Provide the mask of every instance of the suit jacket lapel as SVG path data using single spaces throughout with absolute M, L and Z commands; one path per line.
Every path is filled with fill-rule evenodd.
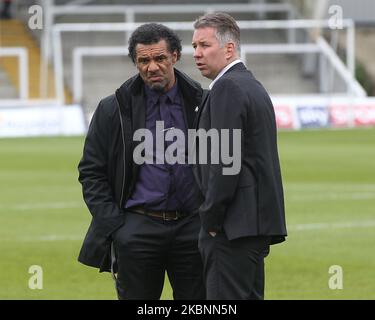
M 194 126 L 195 129 L 198 129 L 200 116 L 201 116 L 202 111 L 206 105 L 207 100 L 210 94 L 210 90 L 204 90 L 202 98 L 202 101 L 198 111 L 198 113 L 195 119 Z M 241 62 L 242 63 L 238 63 L 231 67 L 225 74 L 229 72 L 241 70 L 241 71 L 246 70 L 247 70 L 244 64 Z
M 199 121 L 202 111 L 205 106 L 207 100 L 209 96 L 209 90 L 204 90 L 202 98 L 202 101 L 199 107 L 197 116 L 196 116 L 194 124 L 194 128 L 197 129 L 198 129 Z

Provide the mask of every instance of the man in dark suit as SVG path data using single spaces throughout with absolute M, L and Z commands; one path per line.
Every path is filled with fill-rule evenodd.
M 168 162 L 164 158 L 170 145 L 175 143 L 166 139 L 167 132 L 181 131 L 186 135 L 188 130 L 193 128 L 196 107 L 200 103 L 202 95 L 201 86 L 174 67 L 181 54 L 181 41 L 173 31 L 160 24 L 151 23 L 142 25 L 134 31 L 129 41 L 129 55 L 138 70 L 138 74 L 128 80 L 113 94 L 101 101 L 94 114 L 86 137 L 82 160 L 79 164 L 79 180 L 82 184 L 84 199 L 93 217 L 79 256 L 79 261 L 104 271 L 112 271 L 116 282 L 117 293 L 120 299 L 160 299 L 167 272 L 175 299 L 205 299 L 201 257 L 198 248 L 198 237 L 200 226 L 198 211 L 201 196 L 190 165 L 183 161 L 176 163 Z M 141 130 L 150 133 L 152 139 L 145 142 L 134 139 Z M 158 153 L 158 136 L 162 136 L 162 146 Z M 147 144 L 141 154 L 137 153 L 143 143 Z M 187 152 L 182 154 L 183 160 L 188 158 Z M 151 161 L 141 161 L 144 150 L 144 157 Z M 159 129 L 162 121 L 166 129 Z
M 205 131 L 214 129 L 222 133 L 229 133 L 229 139 L 222 141 L 220 147 L 212 141 L 208 145 L 207 155 L 212 157 L 207 164 L 198 163 L 195 169 L 195 175 L 205 200 L 199 209 L 202 226 L 199 239 L 199 247 L 203 258 L 207 299 L 264 299 L 264 257 L 268 255 L 270 245 L 284 241 L 286 234 L 283 191 L 277 146 L 277 137 L 274 111 L 270 98 L 266 91 L 239 59 L 240 43 L 240 30 L 234 19 L 226 13 L 212 13 L 198 18 L 194 25 L 195 30 L 192 42 L 195 62 L 202 75 L 213 80 L 208 93 L 204 98 L 198 112 L 196 127 Z M 228 162 L 221 159 L 211 159 L 225 147 L 233 153 L 233 163 L 237 160 L 241 164 L 239 170 L 228 173 Z M 198 134 L 196 149 L 200 153 L 201 136 Z M 241 134 L 236 138 L 235 131 Z

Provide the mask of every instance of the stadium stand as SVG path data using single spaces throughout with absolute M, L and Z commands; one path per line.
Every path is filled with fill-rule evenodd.
M 88 120 L 101 98 L 112 93 L 122 83 L 137 72 L 130 59 L 124 55 L 82 56 L 82 99 L 74 102 L 72 96 L 75 88 L 74 81 L 73 54 L 74 49 L 82 47 L 97 47 L 120 46 L 127 47 L 125 31 L 119 32 L 61 32 L 61 51 L 62 55 L 65 104 L 76 103 L 82 105 Z M 307 53 L 298 52 L 286 53 L 276 51 L 270 54 L 250 53 L 246 54 L 246 63 L 256 76 L 273 96 L 282 95 L 296 95 L 345 94 L 349 89 L 341 74 L 331 68 L 330 62 L 320 60 L 322 56 L 315 52 Z M 27 11 L 32 2 L 26 0 L 18 2 L 18 19 L 0 23 L 11 23 L 2 32 L 18 33 L 9 45 L 23 45 L 28 49 L 30 62 L 29 90 L 31 98 L 54 98 L 57 94 L 55 88 L 56 74 L 51 67 L 54 58 L 53 43 L 55 34 L 50 36 L 48 42 L 50 61 L 44 88 L 40 78 L 41 66 L 40 58 L 43 53 L 43 32 L 39 30 L 24 30 L 30 15 Z M 87 12 L 79 12 L 76 8 L 51 17 L 48 8 L 44 9 L 45 21 L 52 17 L 52 25 L 56 26 L 87 23 L 121 23 L 132 18 L 124 13 L 124 2 L 119 0 L 79 0 L 75 1 L 53 0 L 48 3 L 55 5 L 54 11 L 67 9 L 67 5 L 79 4 L 91 10 L 100 5 L 116 11 L 110 14 L 105 12 L 94 14 Z M 264 11 L 260 10 L 238 10 L 229 12 L 239 21 L 287 21 L 291 18 L 301 18 L 299 11 L 305 9 L 298 5 L 298 1 L 254 1 L 236 0 L 237 4 L 258 6 L 263 8 L 273 6 L 285 6 L 285 10 Z M 219 5 L 233 9 L 233 2 L 226 0 L 204 0 L 204 4 L 197 0 L 189 0 L 190 5 L 202 5 L 202 12 L 156 13 L 136 12 L 131 22 L 141 23 L 154 21 L 161 22 L 174 22 L 193 21 L 198 15 Z M 268 29 L 263 27 L 258 29 L 243 29 L 241 36 L 243 44 L 259 45 L 268 44 L 288 44 L 290 35 L 288 29 Z M 201 83 L 206 89 L 210 81 L 202 77 L 194 64 L 191 52 L 187 51 L 176 66 Z M 158 8 L 164 4 L 174 5 L 183 4 L 187 5 L 185 1 L 131 0 L 126 2 L 126 9 L 134 5 L 145 5 L 149 8 Z M 314 44 L 314 39 L 311 29 L 298 28 L 293 32 L 295 44 Z M 10 80 L 10 84 L 17 88 L 14 62 L 11 67 L 4 62 L 0 67 Z M 177 30 L 185 47 L 190 47 L 192 30 L 183 31 Z M 337 48 L 333 47 L 332 55 L 338 60 L 335 52 Z M 330 41 L 330 34 L 326 33 L 326 39 Z M 49 29 L 47 24 L 44 28 Z
M 276 54 L 267 56 L 257 55 L 249 55 L 248 65 L 271 93 L 317 93 L 319 89 L 315 77 L 304 77 L 301 72 L 299 55 L 290 55 Z M 96 105 L 100 98 L 114 91 L 119 84 L 136 72 L 132 63 L 124 57 L 91 57 L 84 60 L 83 73 L 83 104 L 90 112 Z M 73 48 L 77 46 L 95 46 L 99 45 L 108 46 L 125 45 L 123 34 L 108 34 L 92 33 L 83 35 L 66 33 L 63 37 L 63 47 L 65 82 L 69 87 L 72 83 L 72 66 L 71 57 Z M 242 42 L 248 44 L 277 43 L 286 41 L 285 37 L 280 31 L 274 30 L 247 30 L 242 33 Z M 198 14 L 185 15 L 168 14 L 150 15 L 146 16 L 141 14 L 136 16 L 136 22 L 161 21 L 192 21 Z M 200 81 L 205 88 L 210 81 L 202 77 L 196 69 L 191 54 L 186 54 L 177 66 L 184 70 L 187 74 Z M 103 16 L 99 17 L 72 15 L 70 16 L 62 16 L 58 18 L 59 23 L 91 21 L 100 22 L 108 21 L 117 22 L 123 21 L 123 17 L 114 17 Z M 239 20 L 250 20 L 259 19 L 256 14 L 231 13 Z M 189 46 L 191 41 L 191 31 L 186 32 L 178 32 L 183 40 L 183 45 Z M 105 76 L 110 69 L 111 74 L 107 81 L 102 81 Z M 287 82 L 283 80 L 287 76 L 291 80 Z M 215 1 L 215 3 L 224 3 L 227 1 Z
M 7 20 L 0 21 L 0 31 L 1 47 L 22 47 L 26 49 L 28 53 L 28 65 L 29 75 L 28 79 L 29 87 L 29 99 L 51 98 L 55 98 L 54 82 L 53 73 L 51 67 L 48 70 L 50 82 L 48 84 L 45 96 L 41 96 L 40 85 L 41 79 L 40 72 L 41 70 L 40 65 L 41 61 L 40 54 L 40 43 L 33 37 L 26 24 L 20 20 L 13 19 Z M 19 87 L 18 70 L 18 64 L 15 58 L 11 57 L 1 58 L 1 66 L 3 70 L 7 74 L 14 89 Z M 71 103 L 71 96 L 67 90 L 65 100 L 66 99 L 67 103 Z
M 248 55 L 248 64 L 255 74 L 264 84 L 271 93 L 317 93 L 319 88 L 315 76 L 305 77 L 301 73 L 301 55 L 278 54 L 264 56 L 259 55 Z M 82 102 L 86 110 L 92 111 L 101 97 L 111 93 L 126 79 L 137 72 L 132 63 L 125 57 L 112 57 L 93 57 L 85 58 L 83 64 L 83 98 Z M 66 86 L 72 93 L 72 49 L 78 46 L 113 46 L 126 45 L 123 33 L 98 33 L 87 34 L 67 33 L 63 35 L 64 78 Z M 242 36 L 242 42 L 248 44 L 277 43 L 286 41 L 284 32 L 276 30 L 245 30 Z M 113 22 L 124 22 L 124 14 L 100 15 L 90 15 L 64 14 L 56 17 L 54 23 Z M 144 22 L 155 21 L 193 21 L 197 13 L 187 14 L 156 14 L 150 15 L 140 14 L 136 16 L 136 21 Z M 196 69 L 191 54 L 185 54 L 178 66 L 188 74 L 201 82 L 204 87 L 208 87 L 209 81 L 202 77 Z M 256 20 L 267 18 L 286 18 L 287 14 L 282 12 L 265 14 L 261 16 L 256 12 L 246 13 L 231 13 L 239 20 Z M 191 31 L 186 32 L 178 32 L 183 40 L 183 45 L 190 46 L 191 38 Z M 124 3 L 120 1 L 105 1 L 90 1 L 87 6 L 94 5 L 107 4 L 119 5 Z M 163 3 L 162 1 L 144 1 L 128 1 L 127 4 L 142 4 Z M 215 0 L 204 1 L 207 5 L 227 3 L 229 1 Z M 183 1 L 164 1 L 164 3 L 176 4 L 186 3 Z M 55 5 L 63 5 L 69 1 L 55 1 Z M 40 32 L 34 32 L 35 37 L 40 39 Z M 201 1 L 188 1 L 193 4 L 201 4 Z M 236 3 L 248 4 L 248 1 L 236 1 Z M 287 82 L 283 81 L 287 75 L 291 80 Z M 110 76 L 106 73 L 111 70 Z

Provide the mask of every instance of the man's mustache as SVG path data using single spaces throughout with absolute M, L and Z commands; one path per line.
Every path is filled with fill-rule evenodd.
M 155 77 L 156 76 L 160 77 L 163 75 L 159 73 L 150 73 L 149 72 L 148 77 Z

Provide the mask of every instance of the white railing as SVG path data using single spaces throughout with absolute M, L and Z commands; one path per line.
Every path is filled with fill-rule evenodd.
M 137 14 L 145 14 L 149 15 L 158 14 L 165 14 L 169 15 L 174 14 L 201 14 L 209 12 L 222 11 L 229 13 L 256 13 L 261 16 L 267 13 L 286 13 L 286 19 L 293 19 L 297 16 L 294 7 L 288 3 L 246 3 L 208 4 L 190 4 L 187 3 L 183 4 L 133 5 L 91 5 L 87 6 L 77 5 L 49 5 L 46 13 L 48 23 L 47 28 L 51 28 L 56 16 L 63 15 L 96 15 L 111 14 L 124 15 L 124 22 L 135 23 Z
M 202 14 L 207 12 L 220 11 L 231 13 L 237 12 L 256 13 L 259 18 L 263 18 L 266 13 L 285 13 L 287 19 L 295 19 L 297 14 L 293 5 L 286 3 L 239 3 L 217 4 L 173 4 L 143 5 L 94 5 L 84 6 L 90 0 L 76 0 L 64 5 L 55 5 L 53 0 L 41 0 L 43 4 L 44 14 L 44 25 L 41 46 L 42 61 L 41 66 L 41 72 L 42 78 L 40 91 L 43 96 L 47 91 L 48 73 L 47 69 L 51 54 L 50 43 L 52 40 L 51 31 L 56 17 L 63 15 L 96 15 L 111 14 L 124 15 L 124 21 L 130 23 L 135 23 L 137 14 L 146 14 L 149 16 L 155 14 L 192 14 L 190 13 Z M 288 42 L 295 42 L 295 30 L 289 29 L 287 32 Z M 133 29 L 125 30 L 125 44 L 130 35 Z
M 28 74 L 29 76 L 28 67 L 28 52 L 26 48 L 20 47 L 2 47 L 0 50 L 0 56 L 6 57 L 13 56 L 18 57 L 19 69 L 18 67 L 19 90 L 19 99 L 28 99 L 29 95 L 29 83 Z
M 291 4 L 287 3 L 229 3 L 227 4 L 169 4 L 147 5 L 92 5 L 88 6 L 76 5 L 62 5 L 58 6 L 54 5 L 50 7 L 46 14 L 50 16 L 47 20 L 50 25 L 47 25 L 47 29 L 51 27 L 54 21 L 56 16 L 63 15 L 80 15 L 84 14 L 91 15 L 116 14 L 124 14 L 124 22 L 133 23 L 136 21 L 136 14 L 145 14 L 149 15 L 156 14 L 192 14 L 190 13 L 200 14 L 208 12 L 223 11 L 230 13 L 256 13 L 262 15 L 266 13 L 286 13 L 286 19 L 294 19 L 296 15 L 295 9 Z M 288 35 L 290 41 L 294 41 L 294 35 L 291 29 Z M 130 32 L 127 32 L 127 39 L 130 35 Z
M 150 5 L 146 4 L 142 5 L 91 5 L 87 6 L 77 5 L 54 5 L 50 6 L 51 13 L 53 16 L 69 14 L 115 14 L 131 12 L 133 14 L 163 14 L 186 13 L 199 13 L 216 11 L 237 12 L 253 12 L 257 13 L 278 12 L 285 12 L 288 14 L 294 13 L 294 8 L 291 4 L 285 3 L 238 3 L 206 4 L 186 4 L 164 4 Z
M 326 59 L 330 61 L 333 67 L 345 82 L 348 88 L 348 94 L 360 97 L 366 96 L 365 92 L 359 84 L 351 75 L 339 58 L 335 55 L 330 47 L 323 39 L 319 39 L 318 44 L 283 44 L 241 45 L 241 59 L 246 65 L 246 54 L 275 54 L 279 53 L 286 54 L 309 53 L 320 53 L 325 55 Z M 115 47 L 76 47 L 73 51 L 73 98 L 74 102 L 79 104 L 82 102 L 83 92 L 83 58 L 89 56 L 126 56 L 128 53 L 128 49 L 123 46 L 119 46 Z M 193 54 L 194 50 L 191 46 L 183 46 L 182 50 L 182 54 Z
M 355 78 L 353 74 L 344 64 L 324 38 L 320 37 L 317 40 L 317 44 L 320 49 L 322 53 L 324 53 L 323 57 L 327 58 L 330 63 L 333 67 L 343 79 L 347 86 L 347 91 L 355 96 L 359 97 L 363 97 L 367 96 L 366 92 Z M 320 83 L 322 83 L 325 76 L 323 72 L 324 65 L 320 64 L 321 76 Z
M 111 47 L 76 47 L 73 51 L 73 64 L 72 68 L 73 72 L 73 99 L 74 103 L 81 103 L 83 95 L 83 62 L 83 58 L 89 56 L 126 56 L 128 53 L 128 48 L 123 46 Z M 246 54 L 251 53 L 296 53 L 307 52 L 305 53 L 319 52 L 317 45 L 311 44 L 289 45 L 282 44 L 278 45 L 241 45 L 241 59 L 246 65 Z M 194 50 L 191 46 L 183 46 L 181 54 L 193 54 Z
M 286 19 L 296 19 L 296 12 L 294 7 L 288 3 L 246 3 L 210 4 L 179 4 L 137 5 L 91 5 L 87 6 L 78 4 L 54 5 L 52 0 L 48 0 L 44 2 L 45 22 L 45 26 L 43 38 L 43 45 L 46 57 L 49 57 L 49 49 L 48 45 L 49 33 L 52 28 L 56 17 L 60 15 L 90 15 L 117 14 L 124 14 L 124 21 L 130 23 L 135 23 L 137 14 L 145 14 L 149 15 L 156 14 L 184 14 L 193 13 L 200 14 L 208 12 L 223 11 L 230 13 L 238 12 L 243 13 L 257 13 L 260 17 L 267 13 L 286 13 Z M 288 42 L 295 42 L 295 34 L 293 28 L 288 31 Z M 126 40 L 130 37 L 130 29 L 126 33 Z
M 56 106 L 63 107 L 59 101 L 55 99 L 31 99 L 33 100 L 27 99 L 0 99 L 0 110 L 3 108 L 9 108 L 30 107 L 51 107 L 51 105 Z
M 128 48 L 119 46 L 117 47 L 78 47 L 74 48 L 73 53 L 73 102 L 76 103 L 81 104 L 83 95 L 83 71 L 82 62 L 84 56 L 120 56 L 128 54 Z
M 73 23 L 71 24 L 57 24 L 52 27 L 53 42 L 53 46 L 55 74 L 55 81 L 57 98 L 63 102 L 64 98 L 63 71 L 63 64 L 61 34 L 64 32 L 93 32 L 97 31 L 110 32 L 131 32 L 143 23 Z M 290 20 L 286 21 L 272 20 L 265 20 L 263 21 L 238 21 L 238 25 L 242 30 L 249 29 L 301 29 L 324 28 L 329 28 L 329 24 L 328 20 Z M 355 39 L 354 36 L 354 24 L 352 20 L 343 20 L 343 27 L 347 28 L 346 67 L 354 80 L 355 53 L 354 48 Z M 174 30 L 187 31 L 193 31 L 193 22 L 166 22 L 165 25 Z M 294 46 L 295 51 L 297 46 L 310 45 L 311 44 L 290 44 L 291 48 Z M 268 46 L 268 49 L 273 48 Z M 354 86 L 350 85 L 351 89 Z M 333 61 L 331 58 L 329 61 Z

